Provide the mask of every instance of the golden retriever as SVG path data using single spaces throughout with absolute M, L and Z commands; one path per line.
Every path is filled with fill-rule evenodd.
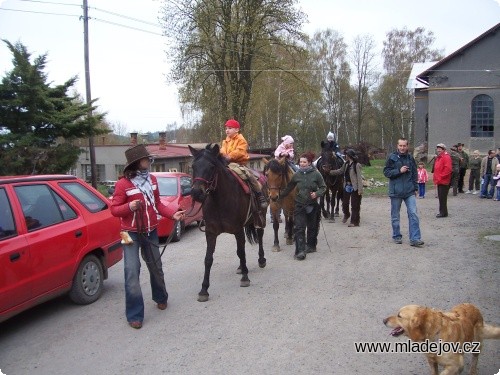
M 473 357 L 471 365 L 470 374 L 477 374 L 477 365 L 480 347 L 483 339 L 500 339 L 500 327 L 484 324 L 482 316 L 478 308 L 471 304 L 465 303 L 453 307 L 450 312 L 445 312 L 418 305 L 408 305 L 401 308 L 396 316 L 390 316 L 384 319 L 383 323 L 388 327 L 393 328 L 391 336 L 405 335 L 415 342 L 439 344 L 441 348 L 449 349 L 452 344 L 457 345 L 454 352 L 444 352 L 438 354 L 434 351 L 425 353 L 433 375 L 438 375 L 438 365 L 445 367 L 440 375 L 452 375 L 461 373 L 464 366 L 463 356 L 465 351 L 473 351 Z

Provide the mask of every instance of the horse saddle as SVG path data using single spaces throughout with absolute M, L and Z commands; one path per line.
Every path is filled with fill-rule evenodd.
M 237 163 L 229 163 L 228 168 L 231 173 L 236 177 L 238 182 L 245 192 L 246 194 L 250 194 L 251 190 L 247 182 L 248 178 L 246 170 L 242 166 Z

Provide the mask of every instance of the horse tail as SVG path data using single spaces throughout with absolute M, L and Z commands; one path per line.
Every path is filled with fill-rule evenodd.
M 248 242 L 253 245 L 253 244 L 258 243 L 258 236 L 256 228 L 254 224 L 253 223 L 245 226 L 245 232 Z

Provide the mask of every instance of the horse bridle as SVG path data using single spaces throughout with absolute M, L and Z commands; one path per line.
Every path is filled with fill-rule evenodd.
M 281 182 L 280 186 L 277 187 L 269 185 L 269 179 L 267 180 L 268 182 L 268 187 L 267 185 L 268 190 L 278 190 L 278 194 L 287 186 L 289 178 L 288 177 L 288 165 L 287 167 L 285 164 L 284 169 L 280 174 L 281 178 Z M 284 185 L 283 183 L 284 181 Z

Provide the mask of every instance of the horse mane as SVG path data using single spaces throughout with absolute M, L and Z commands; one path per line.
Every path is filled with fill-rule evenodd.
M 267 165 L 268 169 L 272 171 L 273 173 L 278 174 L 282 173 L 283 169 L 283 164 L 281 164 L 279 160 L 275 159 L 271 159 Z

